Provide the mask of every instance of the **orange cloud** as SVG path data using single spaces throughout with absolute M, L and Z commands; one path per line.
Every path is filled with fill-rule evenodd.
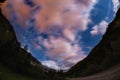
M 54 37 L 51 37 L 50 41 L 44 41 L 44 44 L 47 50 L 47 53 L 51 58 L 57 60 L 55 59 L 60 60 L 64 62 L 68 62 L 74 64 L 80 60 L 84 59 L 86 56 L 84 53 L 84 52 L 81 47 L 80 48 L 78 44 L 73 45 L 69 42 L 66 40 L 62 38 L 55 39 Z
M 24 29 L 26 29 L 30 27 L 28 21 L 30 18 L 34 18 L 35 22 L 35 24 L 33 27 L 37 30 L 36 33 L 44 33 L 50 36 L 48 37 L 50 38 L 44 39 L 40 37 L 37 40 L 43 43 L 42 45 L 46 48 L 46 52 L 48 56 L 55 60 L 57 60 L 57 58 L 59 62 L 68 63 L 68 65 L 63 64 L 64 66 L 68 66 L 69 65 L 74 64 L 80 60 L 81 60 L 86 57 L 86 56 L 82 48 L 81 44 L 78 43 L 78 40 L 76 40 L 76 35 L 78 31 L 82 31 L 80 32 L 87 30 L 88 26 L 87 25 L 91 22 L 90 17 L 90 13 L 97 1 L 98 0 L 32 0 L 32 2 L 36 5 L 32 7 L 31 7 L 25 4 L 24 1 L 25 0 L 7 0 L 2 7 L 2 12 L 10 21 L 12 12 L 14 12 L 16 17 L 17 17 L 17 21 L 15 21 L 23 27 L 28 27 Z M 37 49 L 41 49 L 41 46 L 33 42 L 32 41 L 33 47 L 34 45 Z M 36 13 L 34 10 L 36 9 L 36 6 L 41 6 L 41 9 L 38 9 Z M 60 34 L 59 36 L 57 35 L 57 39 L 54 35 L 54 34 Z M 11 7 L 7 7 L 8 5 L 9 4 L 13 5 Z M 81 37 L 81 35 L 78 36 Z
M 27 20 L 30 16 L 30 10 L 32 9 L 23 3 L 24 0 L 13 0 L 15 1 L 11 0 L 7 0 L 2 7 L 2 13 L 10 20 L 11 19 L 11 15 L 9 15 L 13 12 L 17 13 L 15 14 L 17 18 L 18 22 L 21 26 L 21 27 L 25 27 L 26 26 L 26 22 Z M 7 5 L 12 5 L 10 7 Z M 13 4 L 13 2 L 14 2 L 14 3 Z

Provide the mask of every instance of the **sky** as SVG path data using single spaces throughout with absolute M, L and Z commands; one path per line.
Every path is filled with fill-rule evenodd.
M 29 52 L 44 65 L 51 68 L 59 70 L 60 69 L 67 70 L 78 62 L 84 59 L 97 44 L 102 38 L 102 36 L 105 32 L 108 25 L 114 18 L 116 12 L 119 6 L 119 4 L 118 0 L 7 0 L 2 6 L 2 12 L 5 16 L 10 22 L 13 26 L 18 40 L 21 44 L 21 47 L 24 48 L 24 46 L 28 45 L 28 52 Z

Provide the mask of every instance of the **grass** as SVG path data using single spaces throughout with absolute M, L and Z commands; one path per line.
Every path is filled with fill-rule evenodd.
M 1 64 L 0 65 L 0 80 L 36 80 L 34 79 L 29 76 L 25 76 L 12 71 Z

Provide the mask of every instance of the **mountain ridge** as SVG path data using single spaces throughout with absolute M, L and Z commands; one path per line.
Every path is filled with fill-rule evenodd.
M 64 75 L 61 71 L 59 75 L 55 70 L 49 69 L 48 70 L 44 68 L 45 67 L 29 53 L 25 50 L 27 49 L 23 49 L 20 47 L 20 43 L 17 40 L 14 30 L 12 26 L 6 18 L 2 15 L 1 10 L 0 10 L 0 80 L 13 80 L 11 79 L 7 79 L 3 76 L 1 76 L 5 74 L 2 72 L 1 71 L 4 67 L 8 68 L 8 70 L 27 76 L 30 78 L 35 78 L 32 80 L 64 80 L 59 77 L 80 77 L 84 76 L 93 75 L 97 73 L 105 70 L 118 64 L 120 64 L 120 58 L 119 60 L 120 54 L 120 36 L 119 38 L 120 30 L 120 9 L 119 9 L 114 20 L 110 23 L 105 34 L 104 34 L 102 39 L 100 42 L 91 52 L 86 58 L 78 63 L 69 70 L 65 75 Z M 30 79 L 26 79 L 24 80 L 28 80 Z M 6 69 L 5 71 L 7 72 Z M 56 77 L 58 78 L 53 78 Z M 22 80 L 21 78 L 20 80 Z
M 102 40 L 100 42 L 90 53 L 85 59 L 79 62 L 68 71 L 67 74 L 70 77 L 75 77 L 86 76 L 91 75 L 104 70 L 113 66 L 117 64 L 120 64 L 120 58 L 119 60 L 120 54 L 120 37 L 118 36 L 120 33 L 120 9 L 119 9 L 116 14 L 116 16 L 114 20 L 109 24 L 106 32 L 103 36 Z
M 23 48 L 21 48 L 21 46 L 19 42 L 17 40 L 15 32 L 12 26 L 9 21 L 5 18 L 1 11 L 1 8 L 0 10 L 0 80 L 30 80 L 28 79 L 33 80 L 64 80 L 64 79 L 61 75 L 64 73 L 60 70 L 61 71 L 57 71 L 53 69 L 51 69 L 42 65 L 36 58 L 31 55 L 31 53 L 28 53 L 27 50 L 27 45 Z M 17 79 L 18 76 L 21 79 Z M 6 75 L 10 77 L 5 77 L 3 76 L 7 76 Z M 16 76 L 13 76 L 14 75 Z
M 45 77 L 44 68 L 40 62 L 29 53 L 24 49 L 23 50 L 20 46 L 20 44 L 17 40 L 14 30 L 12 26 L 4 16 L 2 14 L 0 9 L 0 65 L 1 63 L 4 67 L 5 66 L 11 70 L 18 73 L 26 75 L 26 74 L 29 75 L 30 75 L 37 78 L 37 77 L 39 78 L 43 78 Z

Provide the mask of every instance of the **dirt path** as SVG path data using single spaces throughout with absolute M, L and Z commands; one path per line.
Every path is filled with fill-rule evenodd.
M 120 65 L 118 65 L 114 67 L 109 69 L 110 70 L 103 71 L 105 72 L 98 73 L 94 75 L 86 77 L 78 78 L 70 78 L 66 80 L 120 80 Z

